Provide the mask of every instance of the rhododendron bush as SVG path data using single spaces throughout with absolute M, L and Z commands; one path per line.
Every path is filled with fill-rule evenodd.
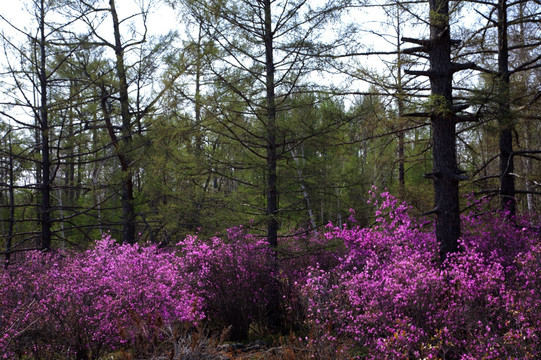
M 175 254 L 158 250 L 154 245 L 145 246 L 117 244 L 106 235 L 94 248 L 83 253 L 29 253 L 25 259 L 1 274 L 0 301 L 0 332 L 4 335 L 0 340 L 0 354 L 9 359 L 15 352 L 31 352 L 37 357 L 47 358 L 47 354 L 62 354 L 66 357 L 95 358 L 104 350 L 110 350 L 141 338 L 150 337 L 156 334 L 154 328 L 173 321 L 195 323 L 203 318 L 200 298 L 181 275 L 181 264 Z
M 419 222 L 409 216 L 407 206 L 399 203 L 387 193 L 373 196 L 376 207 L 376 225 L 370 229 L 352 228 L 330 228 L 325 236 L 342 239 L 349 250 L 338 266 L 330 271 L 314 266 L 302 288 L 308 314 L 307 321 L 313 333 L 321 334 L 317 342 L 334 344 L 337 350 L 344 343 L 349 346 L 349 353 L 373 359 L 438 359 L 541 359 L 541 286 L 539 233 L 533 230 L 528 219 L 510 218 L 494 211 L 478 217 L 472 213 L 463 217 L 463 234 L 460 253 L 449 256 L 444 264 L 438 264 L 438 247 L 433 233 L 426 223 Z
M 237 341 L 246 338 L 251 323 L 264 321 L 269 302 L 275 297 L 277 288 L 274 279 L 274 255 L 265 239 L 256 237 L 246 232 L 241 226 L 228 230 L 228 235 L 226 239 L 214 237 L 209 240 L 203 240 L 195 236 L 189 236 L 178 244 L 186 275 L 190 280 L 193 287 L 197 289 L 197 294 L 204 299 L 203 308 L 208 318 L 216 325 L 226 327 L 231 326 L 231 337 Z
M 541 355 L 541 243 L 532 219 L 515 217 L 473 206 L 474 211 L 462 217 L 463 227 L 459 253 L 450 255 L 441 265 L 432 223 L 413 218 L 407 205 L 401 204 L 387 193 L 371 194 L 375 209 L 375 226 L 360 229 L 350 217 L 350 226 L 335 227 L 331 224 L 317 234 L 283 237 L 277 250 L 270 248 L 264 239 L 241 227 L 231 229 L 227 236 L 207 239 L 187 235 L 174 249 L 160 250 L 154 245 L 120 245 L 107 235 L 86 252 L 30 252 L 0 273 L 0 356 L 7 358 L 95 358 L 119 348 L 135 349 L 139 343 L 157 344 L 176 326 L 204 326 L 219 331 L 230 326 L 232 339 L 246 338 L 252 330 L 264 337 L 264 331 L 299 331 L 303 335 L 295 338 L 295 347 L 306 345 L 302 353 L 316 358 L 421 359 L 539 359 Z

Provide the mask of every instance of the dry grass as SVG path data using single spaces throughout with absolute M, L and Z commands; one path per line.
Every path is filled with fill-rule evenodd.
M 316 359 L 325 360 L 344 360 L 354 358 L 345 351 L 342 355 L 335 343 L 328 343 L 321 341 L 309 341 L 301 339 L 293 334 L 286 336 L 280 336 L 271 340 L 269 345 L 263 341 L 257 340 L 250 344 L 232 343 L 226 342 L 230 329 L 225 329 L 219 333 L 213 335 L 205 329 L 195 329 L 179 326 L 164 328 L 160 342 L 152 346 L 147 345 L 145 349 L 140 346 L 129 351 L 120 351 L 102 358 L 101 360 L 310 360 Z

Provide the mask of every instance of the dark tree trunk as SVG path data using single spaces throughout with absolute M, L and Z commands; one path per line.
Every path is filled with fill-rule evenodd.
M 115 43 L 114 47 L 116 58 L 115 68 L 119 83 L 119 99 L 121 110 L 121 115 L 122 123 L 121 127 L 122 145 L 118 148 L 125 161 L 121 162 L 122 178 L 121 200 L 122 210 L 123 234 L 123 242 L 132 244 L 136 242 L 135 231 L 135 210 L 133 190 L 133 176 L 131 172 L 131 160 L 129 155 L 132 136 L 132 132 L 131 115 L 129 107 L 129 98 L 127 76 L 124 61 L 124 49 L 122 45 L 120 30 L 120 24 L 117 13 L 114 0 L 109 0 L 113 24 Z
M 195 75 L 195 94 L 194 98 L 195 102 L 194 104 L 195 120 L 195 147 L 194 151 L 196 160 L 198 164 L 203 164 L 206 162 L 203 158 L 203 135 L 202 112 L 202 97 L 201 92 L 202 62 L 203 56 L 201 48 L 203 36 L 202 31 L 202 24 L 200 23 L 199 25 L 196 52 Z M 201 225 L 201 213 L 206 195 L 207 185 L 210 180 L 210 171 L 205 184 L 203 187 L 203 192 L 194 199 L 195 207 L 192 216 L 192 220 L 191 229 L 198 229 Z
M 196 52 L 195 77 L 195 129 L 196 133 L 195 144 L 196 154 L 198 161 L 202 161 L 203 145 L 203 139 L 202 116 L 202 104 L 201 87 L 202 65 L 202 61 L 203 55 L 201 51 L 202 41 L 202 24 L 199 24 L 198 37 Z
M 266 91 L 267 113 L 267 209 L 266 213 L 267 217 L 267 237 L 269 244 L 273 247 L 277 247 L 277 242 L 278 220 L 277 221 L 278 207 L 277 176 L 277 156 L 276 133 L 276 111 L 275 88 L 275 66 L 273 56 L 273 40 L 271 10 L 271 0 L 264 0 L 265 18 L 265 39 L 264 37 L 266 56 Z
M 275 75 L 274 50 L 272 26 L 271 8 L 272 0 L 263 0 L 264 8 L 265 24 L 264 35 L 266 70 L 266 90 L 267 124 L 266 128 L 267 134 L 267 175 L 267 240 L 271 248 L 276 249 L 278 245 L 278 229 L 279 225 L 277 217 L 278 213 L 277 167 L 276 121 Z M 280 328 L 281 312 L 281 299 L 278 295 L 278 291 L 273 291 L 267 298 L 266 314 L 267 326 L 275 331 Z M 276 270 L 278 263 L 277 253 L 273 251 L 269 260 L 273 269 Z M 275 277 L 269 276 L 268 280 L 277 286 Z
M 397 91 L 398 119 L 399 127 L 403 128 L 404 106 L 404 99 L 405 95 L 403 85 L 402 70 L 403 72 L 403 64 L 401 38 L 401 26 L 402 22 L 400 16 L 399 3 L 397 3 L 397 11 L 396 15 L 397 25 L 397 41 L 396 45 L 397 53 Z M 398 138 L 398 147 L 397 151 L 398 159 L 398 180 L 399 194 L 402 198 L 405 194 L 405 164 L 404 149 L 405 131 L 399 131 L 397 136 Z
M 398 138 L 398 147 L 397 151 L 398 159 L 398 180 L 399 192 L 400 196 L 405 196 L 405 156 L 404 151 L 405 131 L 399 131 L 397 136 Z M 402 71 L 400 51 L 400 47 L 399 46 L 398 70 L 399 74 L 398 75 L 398 117 L 399 127 L 402 128 L 403 127 L 404 103 L 403 99 L 404 93 L 402 86 L 402 78 L 401 73 Z
M 497 104 L 498 104 L 497 114 L 499 129 L 500 173 L 500 199 L 502 209 L 508 211 L 510 215 L 514 215 L 516 211 L 515 188 L 514 178 L 512 174 L 514 172 L 513 145 L 512 141 L 513 121 L 510 106 L 510 83 L 509 60 L 509 53 L 507 33 L 508 33 L 507 10 L 507 0 L 499 0 L 497 9 L 498 13 L 498 88 Z
M 405 196 L 405 169 L 404 146 L 404 138 L 405 136 L 403 131 L 398 132 L 398 178 L 399 192 L 400 196 Z
M 66 174 L 65 183 L 67 191 L 67 207 L 72 207 L 75 203 L 75 161 L 70 161 L 70 163 L 66 169 Z M 70 107 L 68 115 L 69 116 L 68 129 L 68 142 L 67 157 L 70 159 L 75 159 L 75 140 L 74 117 L 75 117 L 73 100 L 70 100 Z M 76 84 L 75 80 L 70 80 L 70 99 L 74 99 L 76 95 Z
M 7 269 L 10 263 L 11 257 L 11 250 L 13 237 L 14 233 L 15 217 L 15 204 L 14 187 L 15 183 L 14 176 L 14 167 L 12 142 L 12 138 L 11 127 L 9 133 L 9 162 L 8 166 L 9 188 L 9 222 L 8 233 L 6 239 L 6 247 L 4 267 Z
M 452 107 L 452 91 L 451 44 L 449 25 L 449 0 L 430 0 L 430 44 L 429 48 L 430 70 L 430 80 L 432 92 L 432 105 L 431 120 L 433 131 L 433 172 L 430 176 L 434 179 L 436 227 L 436 237 L 440 244 L 440 258 L 443 263 L 448 254 L 458 251 L 458 239 L 460 235 L 459 188 L 459 171 L 457 165 L 455 123 Z
M 41 232 L 41 239 L 40 248 L 43 250 L 49 250 L 51 246 L 51 215 L 50 192 L 50 169 L 51 165 L 50 160 L 49 137 L 48 111 L 47 92 L 48 81 L 46 71 L 46 54 L 45 21 L 45 1 L 41 0 L 40 7 L 40 54 L 39 78 L 40 82 L 40 111 L 41 151 L 42 158 L 41 161 L 41 171 L 42 179 L 40 187 L 41 199 L 40 210 Z
M 100 104 L 107 130 L 111 139 L 114 148 L 120 163 L 123 173 L 129 169 L 128 163 L 126 158 L 122 150 L 122 147 L 115 133 L 111 118 L 111 111 L 109 102 L 110 100 L 110 94 L 106 91 L 105 86 L 101 85 L 101 99 Z M 124 200 L 124 192 L 122 192 L 122 200 Z M 125 231 L 125 223 L 124 226 Z

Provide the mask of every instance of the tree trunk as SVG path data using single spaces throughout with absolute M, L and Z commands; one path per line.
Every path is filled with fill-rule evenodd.
M 398 132 L 398 178 L 399 192 L 400 196 L 405 196 L 405 171 L 404 148 L 404 138 L 405 136 L 403 131 Z
M 397 33 L 396 43 L 397 57 L 397 87 L 396 91 L 398 110 L 398 124 L 401 129 L 403 127 L 404 109 L 404 99 L 405 95 L 403 87 L 403 79 L 402 77 L 403 65 L 401 41 L 401 27 L 402 21 L 400 15 L 400 5 L 397 1 L 396 6 L 396 19 L 397 23 L 396 27 Z M 398 147 L 397 151 L 398 159 L 398 190 L 401 197 L 405 197 L 405 164 L 404 149 L 405 131 L 399 131 L 397 136 L 398 138 Z
M 455 122 L 452 107 L 452 92 L 451 45 L 449 22 L 449 0 L 430 0 L 430 44 L 429 48 L 431 95 L 433 108 L 431 114 L 431 120 L 433 131 L 433 173 L 430 174 L 434 181 L 436 225 L 436 236 L 440 246 L 440 261 L 444 261 L 449 253 L 458 252 L 458 239 L 460 235 L 459 188 L 459 172 L 457 164 Z
M 500 199 L 502 209 L 508 212 L 511 216 L 515 214 L 516 210 L 515 189 L 514 176 L 511 174 L 514 172 L 513 145 L 512 137 L 513 125 L 513 121 L 510 106 L 510 84 L 509 61 L 508 35 L 507 8 L 507 0 L 498 0 L 498 8 L 498 86 L 497 105 L 498 103 L 497 115 L 499 128 L 500 174 Z
M 131 114 L 129 108 L 129 100 L 127 76 L 124 61 L 124 49 L 122 45 L 120 29 L 120 24 L 117 13 L 114 0 L 109 0 L 114 30 L 116 63 L 115 64 L 116 72 L 119 82 L 119 98 L 121 110 L 121 116 L 122 122 L 121 127 L 122 145 L 118 148 L 124 159 L 121 163 L 122 179 L 121 199 L 122 211 L 123 233 L 123 242 L 131 244 L 136 243 L 135 230 L 135 209 L 133 191 L 133 176 L 131 170 L 131 158 L 129 155 L 132 136 Z
M 265 18 L 265 29 L 264 36 L 266 59 L 266 86 L 267 118 L 267 154 L 266 158 L 267 164 L 267 209 L 266 213 L 267 217 L 267 239 L 270 245 L 275 248 L 278 244 L 277 242 L 278 220 L 277 221 L 278 207 L 277 178 L 277 156 L 276 133 L 276 111 L 275 88 L 275 66 L 273 56 L 273 40 L 271 10 L 271 0 L 264 0 Z
M 302 172 L 301 165 L 299 160 L 299 156 L 295 149 L 291 149 L 291 153 L 296 166 L 297 173 L 303 196 L 308 213 L 311 226 L 311 230 L 317 237 L 317 228 L 315 218 L 312 207 L 308 191 L 305 184 L 304 178 Z M 304 158 L 304 149 L 301 153 Z M 340 207 L 338 205 L 338 210 Z M 340 225 L 341 227 L 341 220 Z
M 40 50 L 40 65 L 39 69 L 40 91 L 40 120 L 41 142 L 41 151 L 42 155 L 41 164 L 41 169 L 42 181 L 40 187 L 41 199 L 40 210 L 41 232 L 41 239 L 40 248 L 43 250 L 49 250 L 51 246 L 51 216 L 50 193 L 50 166 L 49 132 L 48 115 L 47 91 L 48 81 L 46 71 L 46 58 L 45 15 L 45 0 L 41 0 L 40 7 Z
M 9 170 L 8 168 L 9 178 L 9 220 L 8 233 L 6 239 L 6 247 L 4 267 L 7 269 L 10 263 L 11 257 L 11 250 L 13 237 L 14 233 L 15 217 L 15 203 L 14 188 L 15 184 L 14 173 L 14 168 L 12 140 L 12 130 L 10 127 L 9 132 Z

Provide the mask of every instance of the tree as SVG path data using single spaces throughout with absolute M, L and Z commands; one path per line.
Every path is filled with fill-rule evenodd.
M 242 122 L 235 122 L 226 117 L 221 124 L 228 136 L 240 142 L 249 153 L 265 162 L 265 212 L 267 219 L 267 238 L 270 245 L 276 248 L 277 244 L 280 212 L 278 199 L 280 183 L 277 170 L 279 162 L 289 150 L 283 151 L 295 145 L 282 137 L 277 122 L 278 114 L 287 110 L 286 104 L 292 93 L 307 90 L 306 81 L 303 85 L 303 77 L 310 72 L 315 64 L 316 55 L 326 49 L 318 43 L 318 37 L 324 25 L 343 7 L 343 3 L 337 0 L 329 1 L 318 7 L 312 7 L 305 1 L 275 1 L 265 0 L 256 2 L 243 0 L 221 2 L 215 1 L 192 0 L 184 2 L 203 26 L 205 31 L 225 53 L 221 62 L 216 63 L 212 70 L 218 81 L 224 84 L 225 88 L 236 96 L 235 100 L 244 104 L 240 108 L 239 118 Z
M 402 37 L 405 27 L 412 30 L 420 28 L 416 22 L 418 18 L 419 4 L 393 0 L 380 5 L 386 19 L 382 26 L 391 28 L 389 33 L 381 32 L 378 36 L 386 42 L 389 46 L 394 48 L 393 54 L 386 54 L 379 56 L 386 67 L 386 73 L 374 75 L 374 82 L 381 93 L 389 97 L 395 104 L 389 103 L 386 108 L 394 108 L 394 120 L 387 126 L 387 131 L 391 134 L 396 134 L 397 150 L 397 170 L 398 194 L 408 201 L 414 200 L 408 193 L 406 183 L 406 171 L 412 169 L 406 167 L 407 164 L 412 165 L 411 153 L 408 157 L 407 144 L 409 137 L 410 131 L 424 126 L 426 122 L 424 118 L 416 118 L 416 111 L 419 105 L 415 103 L 426 90 L 427 86 L 426 82 L 421 82 L 418 77 L 407 75 L 407 71 L 412 69 L 416 62 L 411 57 L 409 53 L 403 49 L 403 41 Z M 418 198 L 418 182 L 415 188 L 417 200 Z M 425 147 L 420 151 L 428 151 Z
M 34 124 L 24 115 L 20 117 L 8 116 L 11 120 L 23 128 L 34 133 L 35 139 L 34 147 L 36 151 L 31 150 L 30 154 L 37 154 L 35 179 L 39 195 L 38 221 L 40 225 L 39 236 L 36 237 L 36 247 L 45 250 L 50 250 L 53 233 L 53 224 L 55 220 L 52 216 L 53 209 L 52 198 L 52 186 L 58 167 L 53 166 L 54 149 L 52 142 L 56 135 L 55 131 L 57 127 L 53 125 L 53 117 L 60 113 L 64 108 L 64 101 L 53 102 L 51 94 L 55 89 L 60 87 L 64 80 L 58 76 L 58 72 L 81 43 L 75 42 L 69 21 L 61 26 L 56 22 L 48 19 L 59 15 L 57 5 L 54 1 L 38 0 L 33 0 L 30 7 L 37 31 L 33 33 L 25 30 L 1 16 L 3 23 L 20 35 L 24 36 L 28 41 L 28 45 L 22 45 L 15 43 L 6 35 L 2 35 L 6 49 L 11 53 L 7 57 L 7 72 L 11 77 L 10 81 L 18 93 L 21 100 L 17 98 L 6 103 L 10 108 L 28 110 L 30 117 L 34 119 Z M 20 60 L 21 68 L 19 69 L 13 65 L 14 59 Z M 62 136 L 60 131 L 58 136 Z
M 436 214 L 436 237 L 440 244 L 440 261 L 444 261 L 449 253 L 458 252 L 458 240 L 460 236 L 459 182 L 467 178 L 458 167 L 456 151 L 456 123 L 459 119 L 456 113 L 465 108 L 461 106 L 454 106 L 452 81 L 454 73 L 460 70 L 471 68 L 474 64 L 460 64 L 451 62 L 451 46 L 460 42 L 451 39 L 449 1 L 445 0 L 429 0 L 430 39 L 424 40 L 405 38 L 403 40 L 420 45 L 416 48 L 408 49 L 409 53 L 421 51 L 428 53 L 430 65 L 429 71 L 406 71 L 412 75 L 419 75 L 428 76 L 430 80 L 431 92 L 428 105 L 429 115 L 433 131 L 433 171 L 425 176 L 432 178 L 434 183 L 435 207 L 430 213 Z
M 3 186 L 7 185 L 7 211 L 3 212 L 3 217 L 8 218 L 8 227 L 7 234 L 4 230 L 4 224 L 2 224 L 2 232 L 5 239 L 5 254 L 4 267 L 6 268 L 10 265 L 11 252 L 13 244 L 15 219 L 15 202 L 14 189 L 15 185 L 14 156 L 12 140 L 12 129 L 9 128 L 3 136 L 2 142 L 8 144 L 8 148 L 3 151 L 2 152 L 0 172 L 0 183 Z M 5 201 L 3 190 L 0 194 L 0 204 L 3 207 Z
M 525 191 L 516 189 L 516 177 L 515 158 L 519 156 L 531 156 L 535 149 L 514 150 L 519 143 L 514 144 L 513 133 L 517 132 L 517 125 L 520 119 L 518 109 L 525 110 L 520 107 L 531 100 L 530 107 L 535 103 L 538 90 L 523 88 L 523 92 L 517 94 L 514 89 L 523 73 L 530 73 L 541 65 L 539 56 L 528 54 L 540 44 L 540 39 L 537 31 L 539 11 L 538 6 L 524 1 L 510 2 L 506 0 L 499 0 L 490 2 L 482 2 L 472 1 L 478 16 L 483 20 L 481 27 L 470 30 L 474 40 L 469 53 L 483 60 L 487 65 L 482 69 L 485 73 L 485 87 L 484 91 L 487 102 L 487 118 L 492 118 L 496 120 L 499 140 L 498 148 L 499 156 L 499 188 L 497 192 L 500 197 L 501 208 L 514 215 L 516 211 L 517 194 Z M 525 27 L 531 29 L 529 36 L 524 33 Z M 524 134 L 522 138 L 527 138 L 528 134 Z
M 141 135 L 143 130 L 142 120 L 150 115 L 159 99 L 180 74 L 176 74 L 164 82 L 163 86 L 145 101 L 145 86 L 151 87 L 151 84 L 142 82 L 143 78 L 152 81 L 152 78 L 145 71 L 157 71 L 157 67 L 153 63 L 158 57 L 166 51 L 173 38 L 171 34 L 161 39 L 161 44 L 147 50 L 145 46 L 149 40 L 147 36 L 147 17 L 154 3 L 141 4 L 138 13 L 128 15 L 123 18 L 119 16 L 115 0 L 110 0 L 105 4 L 99 2 L 91 3 L 76 3 L 72 4 L 74 10 L 85 23 L 92 37 L 88 42 L 91 46 L 112 51 L 114 80 L 111 84 L 104 83 L 105 77 L 96 78 L 96 74 L 90 74 L 99 89 L 100 95 L 99 101 L 102 114 L 121 169 L 122 241 L 128 243 L 136 243 L 136 216 L 134 190 L 134 178 L 136 170 L 134 152 L 138 146 L 135 142 L 136 135 Z M 128 40 L 124 39 L 121 25 L 136 27 L 142 29 L 141 33 L 134 32 L 135 40 Z M 112 40 L 101 27 L 102 21 L 99 14 L 105 13 L 110 19 L 112 27 Z M 113 110 L 109 106 L 118 103 L 120 123 L 118 127 L 112 123 Z M 135 84 L 135 96 L 131 95 L 130 84 Z M 139 66 L 135 73 L 131 74 L 129 70 Z M 133 56 L 134 52 L 138 52 L 139 58 Z M 93 17 L 84 15 L 93 13 Z M 136 80 L 132 81 L 131 76 Z

